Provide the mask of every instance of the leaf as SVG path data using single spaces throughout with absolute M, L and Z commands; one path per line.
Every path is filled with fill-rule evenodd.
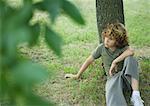
M 19 64 L 15 67 L 14 68 L 12 72 L 12 77 L 16 83 L 25 87 L 26 86 L 32 86 L 32 85 L 40 82 L 44 80 L 48 77 L 48 73 L 47 73 L 46 69 L 45 69 L 41 66 L 37 64 L 33 63 L 30 61 L 20 61 L 20 63 L 17 63 Z
M 22 6 L 19 10 L 17 9 L 13 9 L 9 7 L 5 6 L 4 5 L 5 9 L 4 7 L 5 12 L 6 13 L 2 14 L 3 18 L 3 20 L 5 23 L 2 28 L 3 33 L 2 34 L 3 36 L 7 36 L 8 37 L 3 37 L 7 40 L 3 43 L 5 44 L 11 44 L 8 47 L 11 48 L 15 49 L 17 44 L 20 43 L 25 42 L 29 42 L 31 46 L 32 45 L 35 44 L 37 41 L 39 33 L 38 25 L 33 26 L 29 26 L 29 21 L 32 15 L 32 4 L 30 2 L 32 1 L 26 1 L 23 7 Z M 9 39 L 11 43 L 14 43 L 12 44 L 9 43 Z M 11 51 L 8 52 L 11 53 Z
M 29 45 L 31 46 L 35 45 L 38 41 L 39 36 L 40 34 L 39 35 L 40 30 L 40 26 L 36 24 L 34 26 L 30 26 L 30 31 L 31 31 Z
M 5 79 L 5 75 L 2 71 L 1 69 L 0 71 L 0 98 L 5 97 L 3 96 L 7 94 L 6 93 L 8 90 L 7 83 Z
M 46 41 L 49 46 L 49 48 L 50 46 L 53 51 L 54 49 L 54 51 L 57 55 L 61 55 L 61 50 L 62 40 L 60 36 L 57 36 L 59 35 L 50 29 L 46 28 L 46 33 L 45 37 Z
M 12 58 L 10 57 L 15 57 L 15 56 L 17 52 L 17 46 L 18 44 L 31 41 L 31 38 L 32 40 L 34 36 L 37 36 L 35 35 L 33 36 L 31 32 L 31 29 L 26 26 L 21 26 L 23 27 L 19 27 L 13 30 L 8 30 L 8 32 L 4 35 L 1 36 L 2 42 L 1 41 L 2 46 L 0 47 L 2 47 L 2 51 L 7 58 L 8 56 L 9 60 L 8 60 L 9 62 Z
M 69 15 L 72 19 L 80 24 L 84 25 L 85 23 L 85 22 L 77 8 L 71 3 L 69 1 L 65 0 L 63 0 L 63 6 L 62 4 L 63 8 L 63 11 L 64 9 L 65 13 Z
M 29 20 L 31 19 L 32 15 L 32 5 L 30 4 L 25 4 L 23 7 L 18 10 L 14 10 L 8 7 L 7 8 L 7 12 L 6 10 L 7 13 L 5 15 L 5 20 L 4 20 L 5 22 L 4 27 L 5 27 L 4 31 L 6 28 L 6 32 L 8 30 L 14 30 L 18 28 L 19 27 L 21 27 L 29 24 Z
M 56 18 L 59 14 L 61 9 L 62 1 L 63 0 L 45 0 L 49 2 L 44 2 L 44 5 L 49 12 L 51 13 L 51 21 L 54 22 Z
M 28 98 L 26 103 L 27 105 L 28 106 L 54 106 L 54 105 L 51 101 L 50 103 L 47 101 L 31 93 L 30 95 L 27 95 L 27 99 Z
M 51 21 L 54 22 L 56 18 L 59 14 L 62 6 L 62 0 L 44 0 L 43 2 L 37 3 L 36 2 L 35 7 L 39 9 L 48 11 L 49 12 L 51 17 Z

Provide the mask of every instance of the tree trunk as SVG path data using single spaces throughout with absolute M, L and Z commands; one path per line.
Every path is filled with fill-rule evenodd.
M 97 20 L 97 24 L 99 35 L 99 40 L 101 44 L 102 40 L 101 34 L 103 29 L 106 25 L 108 23 L 109 23 L 113 22 L 117 20 L 122 23 L 124 24 L 124 16 L 123 5 L 123 1 L 121 0 L 96 0 L 96 12 Z

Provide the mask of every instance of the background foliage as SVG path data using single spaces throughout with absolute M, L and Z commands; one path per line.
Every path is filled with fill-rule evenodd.
M 48 77 L 48 73 L 45 68 L 34 62 L 26 58 L 21 56 L 18 51 L 19 46 L 25 43 L 30 47 L 37 44 L 40 33 L 44 34 L 45 41 L 54 52 L 59 56 L 61 56 L 61 51 L 62 39 L 57 32 L 52 29 L 52 25 L 53 25 L 58 15 L 62 14 L 66 14 L 76 22 L 83 25 L 85 23 L 80 13 L 76 7 L 70 1 L 64 0 L 38 0 L 33 1 L 29 0 L 0 0 L 0 34 L 1 40 L 0 45 L 1 43 L 0 52 L 1 60 L 0 65 L 2 68 L 0 71 L 0 98 L 2 99 L 0 104 L 4 105 L 6 100 L 10 101 L 6 104 L 13 105 L 22 106 L 37 105 L 44 106 L 53 104 L 46 101 L 40 98 L 40 97 L 33 93 L 33 87 L 38 83 L 42 81 Z M 41 31 L 39 30 L 44 29 Z

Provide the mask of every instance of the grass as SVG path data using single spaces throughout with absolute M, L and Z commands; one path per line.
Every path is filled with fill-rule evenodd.
M 96 20 L 95 1 L 91 0 L 77 0 L 73 1 L 79 8 L 83 14 L 86 21 L 86 26 L 80 26 L 67 17 L 63 16 L 58 17 L 57 21 L 53 28 L 59 33 L 61 34 L 65 44 L 62 45 L 62 53 L 63 57 L 59 58 L 52 52 L 47 47 L 44 43 L 39 44 L 39 46 L 29 50 L 23 49 L 22 51 L 27 53 L 32 60 L 39 62 L 48 68 L 48 70 L 53 72 L 52 76 L 46 81 L 42 84 L 36 89 L 38 94 L 47 99 L 55 102 L 59 105 L 65 106 L 72 105 L 100 105 L 105 106 L 105 101 L 104 88 L 106 79 L 103 75 L 103 71 L 100 65 L 102 60 L 96 60 L 87 70 L 82 76 L 82 79 L 78 80 L 69 80 L 64 79 L 65 73 L 77 73 L 82 64 L 85 60 L 91 53 L 94 50 L 98 43 L 98 36 Z M 150 34 L 149 30 L 150 26 L 149 21 L 150 17 L 148 8 L 150 4 L 145 0 L 134 0 L 132 1 L 124 0 L 125 14 L 126 26 L 128 30 L 130 43 L 134 46 L 143 48 L 149 46 L 150 46 Z M 150 94 L 149 96 L 150 86 L 149 88 L 150 81 L 149 77 L 150 73 L 150 59 L 145 58 L 140 61 L 141 66 L 143 71 L 140 75 L 141 80 L 141 88 L 142 96 L 145 102 L 145 105 L 150 105 L 148 100 L 150 100 Z
M 145 102 L 145 106 L 149 106 L 150 104 L 149 102 L 150 98 L 150 85 L 149 87 L 150 81 L 150 76 L 149 78 L 150 72 L 150 59 L 146 59 L 140 62 L 140 63 L 142 70 L 141 74 L 140 75 L 140 88 L 142 96 L 142 98 L 143 98 Z
M 125 0 L 124 2 L 125 14 L 126 26 L 128 30 L 129 38 L 130 41 L 132 45 L 135 45 L 140 47 L 145 46 L 150 46 L 150 29 L 149 31 L 150 26 L 149 22 L 148 22 L 150 18 L 150 2 L 148 2 L 145 0 L 140 1 L 140 0 L 129 1 Z

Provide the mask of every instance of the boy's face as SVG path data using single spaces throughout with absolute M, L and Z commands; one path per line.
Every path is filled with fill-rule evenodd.
M 110 48 L 115 47 L 116 40 L 114 38 L 110 37 L 105 37 L 104 40 L 104 44 L 106 48 Z

